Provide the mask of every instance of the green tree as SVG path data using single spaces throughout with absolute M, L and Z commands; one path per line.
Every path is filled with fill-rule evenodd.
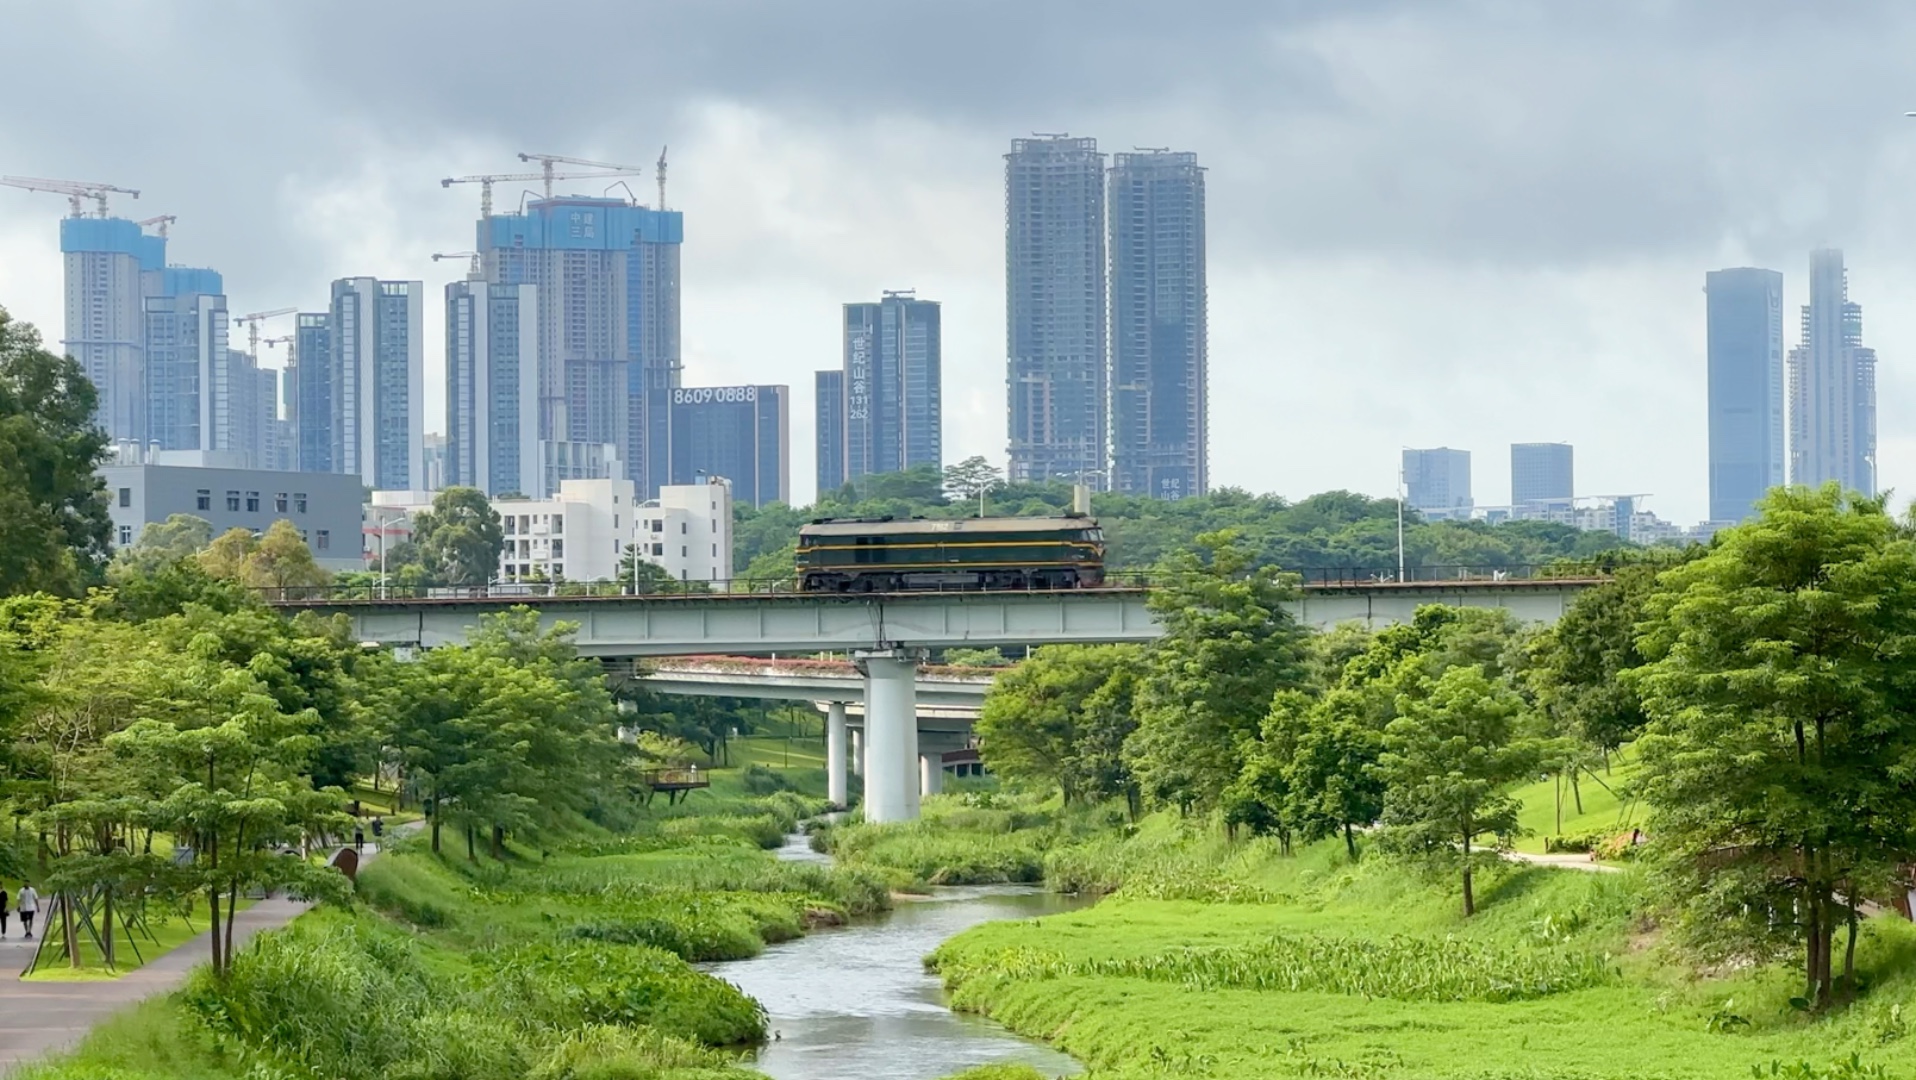
M 1535 767 L 1537 748 L 1521 729 L 1523 702 L 1513 689 L 1489 678 L 1479 666 L 1452 666 L 1438 678 L 1426 697 L 1403 700 L 1397 717 L 1385 728 L 1376 772 L 1384 783 L 1383 838 L 1391 847 L 1460 873 L 1465 917 L 1476 913 L 1472 872 L 1487 854 L 1493 860 L 1519 834 L 1518 803 L 1509 790 Z M 1495 837 L 1493 851 L 1485 854 L 1476 842 L 1485 833 Z
M 1187 809 L 1212 806 L 1241 771 L 1249 741 L 1257 738 L 1276 690 L 1301 685 L 1307 677 L 1302 634 L 1285 605 L 1295 592 L 1275 567 L 1261 566 L 1234 532 L 1199 535 L 1196 550 L 1178 553 L 1167 559 L 1160 576 L 1164 583 L 1148 600 L 1165 633 L 1148 651 L 1137 693 L 1138 730 L 1126 742 L 1130 768 L 1149 799 Z
M 106 452 L 106 436 L 95 424 L 96 391 L 74 360 L 48 353 L 32 325 L 14 321 L 0 308 L 0 594 L 36 590 L 75 595 L 99 580 L 107 557 L 110 532 L 103 482 L 94 471 Z
M 641 594 L 682 591 L 682 583 L 671 577 L 664 567 L 640 557 L 639 547 L 635 544 L 628 544 L 622 553 L 618 571 L 619 581 L 623 587 L 631 589 L 636 581 L 636 591 Z
M 258 549 L 258 538 L 248 529 L 234 527 L 219 535 L 195 557 L 208 576 L 225 581 L 244 584 L 246 562 Z
M 1916 578 L 1916 544 L 1885 512 L 1882 500 L 1846 496 L 1832 483 L 1819 490 L 1777 489 L 1763 499 L 1756 519 L 1719 535 L 1709 554 L 1660 575 L 1638 642 L 1648 662 L 1631 675 L 1649 721 L 1640 740 L 1653 857 L 1681 938 L 1706 955 L 1767 958 L 1801 950 L 1807 1000 L 1822 1008 L 1836 999 L 1831 947 L 1839 922 L 1847 928 L 1844 983 L 1854 988 L 1853 955 L 1859 906 L 1903 864 L 1916 859 L 1916 791 L 1908 771 L 1916 753 Z
M 327 583 L 332 575 L 320 567 L 300 531 L 288 520 L 275 521 L 241 563 L 241 578 L 249 587 L 280 593 L 290 590 L 308 589 Z
M 976 726 L 983 756 L 993 771 L 1005 777 L 1056 784 L 1069 805 L 1125 794 L 1130 781 L 1121 756 L 1122 743 L 1134 728 L 1130 693 L 1141 651 L 1133 645 L 1056 645 L 1039 648 L 1025 661 L 1000 673 L 988 692 Z
M 1638 648 L 1636 626 L 1646 618 L 1645 603 L 1656 588 L 1657 565 L 1635 565 L 1618 568 L 1613 579 L 1582 593 L 1554 626 L 1537 636 L 1531 644 L 1532 663 L 1527 675 L 1541 705 L 1549 712 L 1558 729 L 1607 754 L 1635 737 L 1645 719 L 1635 684 L 1621 676 L 1645 662 Z
M 145 525 L 136 543 L 119 551 L 108 569 L 108 580 L 118 585 L 119 577 L 129 573 L 153 574 L 182 560 L 196 555 L 210 544 L 213 538 L 212 527 L 207 520 L 193 515 L 172 514 L 163 522 L 151 522 Z
M 440 491 L 434 500 L 432 510 L 418 514 L 414 524 L 414 540 L 422 563 L 434 579 L 449 585 L 486 585 L 497 575 L 504 544 L 502 520 L 485 495 L 476 488 L 455 486 Z
M 1354 830 L 1377 821 L 1383 813 L 1384 785 L 1376 767 L 1384 748 L 1383 734 L 1365 693 L 1342 687 L 1313 700 L 1294 693 L 1277 695 L 1265 724 L 1264 743 L 1288 747 L 1291 753 L 1281 765 L 1289 798 L 1288 815 L 1309 842 L 1341 833 L 1351 859 L 1358 856 Z
M 975 455 L 956 464 L 946 467 L 943 474 L 944 493 L 957 504 L 969 511 L 976 507 L 979 516 L 985 516 L 985 497 L 1003 484 L 1001 471 L 984 457 Z
M 476 858 L 475 833 L 488 828 L 492 853 L 500 856 L 507 831 L 553 827 L 584 810 L 594 789 L 611 783 L 617 762 L 615 710 L 598 663 L 577 657 L 570 626 L 541 629 L 537 613 L 523 607 L 484 617 L 468 646 L 433 649 L 417 662 L 391 665 L 384 672 L 381 711 L 388 723 L 380 741 L 393 752 L 426 799 L 434 851 L 440 850 L 442 826 L 450 824 L 466 833 L 468 857 Z

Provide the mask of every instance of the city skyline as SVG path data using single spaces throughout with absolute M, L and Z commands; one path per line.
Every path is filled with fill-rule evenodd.
M 100 116 L 84 135 L 30 116 L 10 120 L 9 170 L 112 180 L 145 193 L 114 208 L 132 218 L 169 212 L 184 261 L 224 271 L 233 312 L 322 305 L 327 281 L 345 271 L 427 282 L 429 393 L 440 369 L 440 288 L 450 276 L 428 254 L 470 247 L 477 191 L 439 188 L 440 176 L 512 169 L 516 150 L 557 149 L 612 160 L 649 160 L 671 142 L 670 203 L 698 224 L 685 268 L 686 381 L 723 385 L 795 383 L 794 465 L 803 497 L 811 479 L 807 372 L 834 363 L 837 303 L 904 281 L 946 303 L 946 457 L 1003 457 L 1002 158 L 1005 141 L 1038 129 L 1093 133 L 1108 151 L 1175 141 L 1209 166 L 1213 483 L 1293 495 L 1344 487 L 1386 496 L 1396 485 L 1392 447 L 1471 440 L 1484 493 L 1501 487 L 1504 444 L 1538 436 L 1576 443 L 1587 490 L 1653 490 L 1658 510 L 1691 521 L 1708 515 L 1705 340 L 1699 273 L 1738 264 L 1788 269 L 1795 307 L 1804 252 L 1825 244 L 1844 247 L 1880 353 L 1883 485 L 1912 457 L 1899 363 L 1916 345 L 1888 300 L 1916 283 L 1907 263 L 1912 134 L 1894 83 L 1913 20 L 1886 6 L 1861 6 L 1840 21 L 1784 12 L 1759 34 L 1707 44 L 1711 90 L 1675 45 L 1701 15 L 1631 8 L 1598 27 L 1567 11 L 1519 21 L 1491 11 L 1392 7 L 1389 21 L 1353 9 L 1308 16 L 1239 8 L 1228 33 L 1208 15 L 1151 44 L 1149 71 L 1107 62 L 1142 37 L 1113 19 L 1098 44 L 1063 66 L 1018 63 L 1063 30 L 1054 22 L 1015 42 L 985 33 L 982 13 L 953 12 L 949 39 L 975 51 L 930 50 L 880 118 L 869 107 L 875 71 L 810 72 L 779 52 L 759 77 L 737 62 L 688 67 L 686 43 L 739 24 L 716 10 L 652 22 L 638 53 L 668 84 L 619 68 L 579 64 L 550 85 L 480 109 L 481 69 L 424 57 L 383 84 L 340 85 L 340 75 L 375 70 L 363 49 L 341 70 L 336 26 L 295 12 L 242 13 L 215 26 L 167 12 L 130 13 L 119 30 L 20 12 L 19 87 L 32 86 L 42 41 L 95 50 L 103 79 L 75 85 L 74 107 Z M 215 99 L 215 43 L 258 33 L 295 44 L 278 61 L 244 60 L 249 98 L 282 117 L 216 185 L 185 163 L 206 160 L 212 132 L 147 130 L 103 103 L 142 78 L 158 111 Z M 0 192 L 0 302 L 59 338 L 58 256 L 46 249 L 62 199 Z M 1798 59 L 1842 42 L 1846 79 L 1785 93 L 1773 77 L 1780 42 Z M 1575 56 L 1592 61 L 1522 95 L 1514 58 Z M 1626 94 L 1591 80 L 1627 43 L 1653 62 Z M 169 41 L 185 81 L 138 76 L 148 62 L 116 41 Z M 778 15 L 754 32 L 817 42 L 812 24 Z M 501 45 L 459 30 L 469 60 L 497 63 Z M 394 13 L 399 30 L 454 32 L 416 13 Z M 905 18 L 884 12 L 855 31 L 863 41 Z M 1561 420 L 1542 428 L 1523 411 L 1553 401 Z M 630 31 L 635 18 L 602 10 L 607 33 Z M 1248 47 L 1273 36 L 1296 46 L 1274 54 Z M 522 191 L 500 187 L 499 209 L 516 210 Z M 1448 72 L 1445 94 L 1429 95 L 1431 70 Z

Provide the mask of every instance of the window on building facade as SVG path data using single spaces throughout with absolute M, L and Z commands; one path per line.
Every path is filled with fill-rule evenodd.
M 196 493 L 195 505 L 197 510 L 207 511 L 211 509 L 211 493 L 209 489 L 198 489 Z
M 652 554 L 655 557 L 663 557 L 663 544 L 657 543 L 651 544 Z
M 318 550 L 329 550 L 330 546 L 330 530 L 321 529 L 316 531 L 316 539 L 315 548 Z
M 681 522 L 681 533 L 683 535 L 689 532 L 689 523 Z
M 118 489 L 118 503 L 119 507 L 126 508 L 131 506 L 131 489 L 128 487 L 122 487 Z
M 563 540 L 555 539 L 551 543 L 551 555 L 554 559 L 563 557 L 564 552 L 563 545 Z
M 240 492 L 236 490 L 230 490 L 226 492 L 226 504 L 229 512 L 238 512 L 241 506 L 240 497 Z
M 288 512 L 289 506 L 289 493 L 281 492 L 276 494 L 274 500 L 275 508 L 275 512 L 280 513 L 284 513 Z
M 308 498 L 306 493 L 293 493 L 295 513 L 306 514 L 308 509 Z
M 132 527 L 129 525 L 121 525 L 118 529 L 118 543 L 122 546 L 126 546 L 132 544 Z
M 564 530 L 564 519 L 563 515 L 553 515 L 552 520 L 552 533 L 555 535 L 562 534 Z
M 260 507 L 260 494 L 257 492 L 246 492 L 246 511 L 255 513 L 259 511 Z
M 685 558 L 689 557 L 688 552 L 687 546 L 682 545 L 681 550 L 681 557 Z
M 616 512 L 614 518 L 614 527 L 615 529 L 619 528 L 620 518 L 619 520 L 619 516 Z

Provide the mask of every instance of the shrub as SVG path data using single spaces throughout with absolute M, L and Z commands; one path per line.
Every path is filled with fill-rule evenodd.
M 741 774 L 741 781 L 746 791 L 753 795 L 766 796 L 790 790 L 790 785 L 780 773 L 762 764 L 754 763 L 746 767 Z
M 543 1027 L 561 1029 L 584 1023 L 653 1028 L 663 1034 L 716 1047 L 755 1044 L 765 1037 L 765 1017 L 759 1004 L 729 983 L 690 968 L 677 955 L 649 946 L 544 942 L 484 957 L 516 1013 Z

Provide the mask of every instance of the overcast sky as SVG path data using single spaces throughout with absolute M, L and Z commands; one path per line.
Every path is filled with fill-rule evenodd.
M 170 259 L 223 271 L 232 312 L 324 305 L 331 278 L 365 274 L 428 282 L 428 429 L 443 430 L 441 287 L 464 271 L 429 254 L 470 248 L 479 192 L 438 178 L 519 168 L 518 150 L 647 163 L 670 143 L 670 205 L 685 212 L 684 351 L 687 384 L 788 383 L 793 389 L 793 483 L 801 501 L 812 493 L 812 371 L 840 364 L 839 304 L 903 287 L 944 303 L 946 460 L 1006 454 L 1002 157 L 1011 138 L 1037 131 L 1096 136 L 1106 151 L 1142 145 L 1195 151 L 1208 169 L 1212 482 L 1298 497 L 1334 487 L 1390 494 L 1401 445 L 1471 449 L 1479 504 L 1506 500 L 1510 441 L 1575 443 L 1578 494 L 1653 493 L 1649 508 L 1684 523 L 1706 515 L 1703 273 L 1727 265 L 1782 269 L 1791 344 L 1812 246 L 1843 247 L 1879 366 L 1882 483 L 1916 493 L 1916 270 L 1916 87 L 1916 4 L 1763 0 L 1611 0 L 1607 2 L 964 0 L 938 5 L 869 0 L 637 0 L 266 3 L 0 0 L 0 173 L 99 180 L 143 191 L 116 209 L 135 217 L 174 213 Z M 58 340 L 63 328 L 57 197 L 0 188 L 0 303 Z M 504 185 L 498 203 L 517 206 L 522 185 Z

